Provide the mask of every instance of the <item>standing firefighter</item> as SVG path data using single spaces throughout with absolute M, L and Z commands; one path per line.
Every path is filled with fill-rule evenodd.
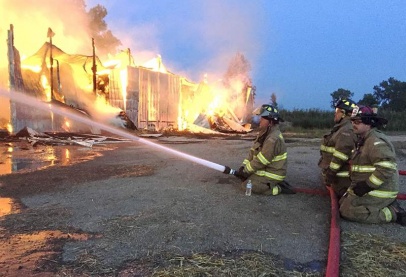
M 385 135 L 375 127 L 387 124 L 387 120 L 378 116 L 371 107 L 363 106 L 354 108 L 351 120 L 353 125 L 354 131 L 359 137 L 353 154 L 351 158 L 351 170 L 350 177 L 352 181 L 351 185 L 344 197 L 340 198 L 340 212 L 343 218 L 354 221 L 368 223 L 379 223 L 396 222 L 406 227 L 406 213 L 399 205 L 396 200 L 399 189 L 399 177 L 397 168 L 395 151 L 393 146 Z
M 288 183 L 284 181 L 287 169 L 287 150 L 283 136 L 279 128 L 279 121 L 282 121 L 276 108 L 268 104 L 264 104 L 256 114 L 260 117 L 259 129 L 259 133 L 254 142 L 247 157 L 243 162 L 241 168 L 234 174 L 242 180 L 243 180 L 242 187 L 244 191 L 248 180 L 251 180 L 253 193 L 269 195 L 277 195 L 281 193 L 293 194 L 294 192 Z
M 321 157 L 318 164 L 322 171 L 322 175 L 325 186 L 331 186 L 338 197 L 341 197 L 347 190 L 351 183 L 349 176 L 349 161 L 351 153 L 355 146 L 357 138 L 353 131 L 353 128 L 351 122 L 351 115 L 353 110 L 356 105 L 351 99 L 340 99 L 334 104 L 335 110 L 334 120 L 335 124 L 331 132 L 323 136 L 322 142 L 320 149 Z

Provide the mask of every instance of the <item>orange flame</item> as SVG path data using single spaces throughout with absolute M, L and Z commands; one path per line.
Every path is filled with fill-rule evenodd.
M 8 132 L 11 134 L 13 131 L 13 125 L 12 127 L 11 123 L 8 123 L 6 127 Z
M 51 89 L 49 84 L 48 83 L 47 77 L 43 74 L 41 76 L 41 83 L 44 89 L 45 94 L 46 98 L 46 102 L 50 102 L 52 98 L 51 95 Z
M 25 69 L 30 70 L 37 73 L 41 72 L 41 68 L 42 70 L 41 66 L 37 65 L 34 66 L 21 64 L 21 69 Z

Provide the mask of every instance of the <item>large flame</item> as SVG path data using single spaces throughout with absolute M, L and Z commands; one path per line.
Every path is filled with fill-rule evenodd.
M 214 85 L 210 85 L 206 75 L 204 79 L 199 85 L 193 99 L 188 99 L 182 102 L 182 115 L 178 121 L 181 129 L 185 129 L 197 119 L 199 115 L 203 115 L 207 117 L 220 116 L 224 116 L 227 112 L 230 106 L 234 105 L 230 95 L 229 91 L 217 83 Z
M 89 42 L 89 29 L 87 28 L 89 19 L 84 8 L 83 9 L 78 5 L 77 1 L 64 0 L 54 1 L 47 0 L 25 1 L 18 1 L 0 0 L 0 18 L 2 18 L 0 25 L 0 36 L 7 39 L 7 31 L 12 23 L 15 31 L 14 39 L 15 45 L 19 50 L 22 56 L 27 55 L 32 55 L 34 51 L 40 48 L 43 43 L 48 40 L 47 35 L 48 28 L 51 27 L 54 33 L 53 42 L 58 45 L 64 45 L 65 51 L 72 53 L 91 53 L 91 45 Z M 7 43 L 0 43 L 0 55 L 7 58 Z M 7 59 L 1 59 L 0 67 L 7 68 Z M 63 13 L 61 13 L 61 6 L 63 6 Z

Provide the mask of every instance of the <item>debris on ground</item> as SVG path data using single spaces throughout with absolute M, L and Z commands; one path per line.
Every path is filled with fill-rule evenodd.
M 29 142 L 33 147 L 40 145 L 47 145 L 51 146 L 60 145 L 78 145 L 87 147 L 91 147 L 95 144 L 105 143 L 120 142 L 129 141 L 121 139 L 101 135 L 87 134 L 68 132 L 38 132 L 30 127 L 25 127 L 18 132 L 13 136 L 9 136 L 2 139 L 4 141 L 9 142 L 25 140 Z

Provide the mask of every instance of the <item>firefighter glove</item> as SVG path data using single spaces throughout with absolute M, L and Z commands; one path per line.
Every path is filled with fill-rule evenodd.
M 358 182 L 353 188 L 353 190 L 354 194 L 360 197 L 373 190 L 365 181 L 361 182 Z
M 230 174 L 231 170 L 231 168 L 227 166 L 225 166 L 225 168 L 223 172 L 223 173 L 228 174 Z
M 235 171 L 234 175 L 242 181 L 245 181 L 249 176 L 249 174 L 244 171 L 244 167 L 240 167 L 238 171 Z
M 333 184 L 337 182 L 337 177 L 335 172 L 334 172 L 329 168 L 328 168 L 325 173 L 325 182 L 326 186 L 331 186 L 331 184 Z

